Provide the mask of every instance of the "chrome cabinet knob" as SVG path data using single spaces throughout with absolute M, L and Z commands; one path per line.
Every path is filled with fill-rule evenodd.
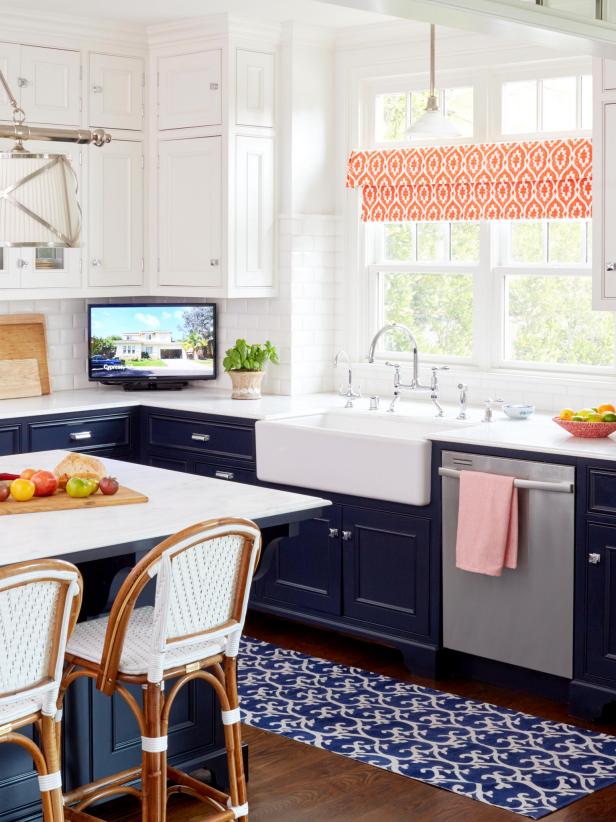
M 99 85 L 92 85 L 91 90 L 94 93 L 102 93 L 103 89 L 103 87 Z
M 218 258 L 211 258 L 210 261 L 210 266 L 214 267 L 219 266 L 220 262 Z
M 351 530 L 343 530 L 342 533 L 342 537 L 343 541 L 349 541 L 351 540 L 353 535 Z
M 91 261 L 91 265 L 94 267 L 101 267 L 102 265 L 102 260 L 99 258 L 92 258 Z
M 329 528 L 329 538 L 334 539 L 339 537 L 340 533 L 339 529 L 337 528 Z
M 24 268 L 28 266 L 29 265 L 29 261 L 25 259 L 21 258 L 19 258 L 16 262 L 17 267 L 20 268 Z
M 591 552 L 588 556 L 588 560 L 589 564 L 593 565 L 597 565 L 600 564 L 601 560 L 601 554 L 596 552 Z
M 608 272 L 612 272 L 616 271 L 616 263 L 614 262 L 610 262 L 606 264 L 606 271 Z
M 29 82 L 27 78 L 22 77 L 18 77 L 17 80 L 17 84 L 19 88 L 23 88 L 28 86 Z

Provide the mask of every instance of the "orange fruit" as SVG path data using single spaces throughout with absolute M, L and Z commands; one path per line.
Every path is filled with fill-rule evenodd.
M 616 409 L 613 404 L 606 403 L 599 406 L 598 405 L 597 411 L 602 414 L 606 412 L 616 413 Z

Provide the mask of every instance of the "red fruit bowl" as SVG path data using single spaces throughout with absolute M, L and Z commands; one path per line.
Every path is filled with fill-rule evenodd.
M 553 421 L 570 434 L 576 437 L 583 438 L 606 438 L 616 431 L 616 422 L 589 422 L 564 420 L 554 416 Z

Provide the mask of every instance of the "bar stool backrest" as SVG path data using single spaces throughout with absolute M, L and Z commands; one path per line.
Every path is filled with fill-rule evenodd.
M 31 697 L 42 700 L 42 711 L 47 715 L 54 715 L 63 668 L 66 643 L 76 623 L 82 599 L 82 580 L 78 569 L 70 563 L 57 560 L 38 560 L 0 567 L 0 704 L 4 705 Z
M 107 693 L 116 677 L 123 642 L 131 615 L 138 597 L 151 577 L 157 578 L 148 673 L 148 681 L 161 681 L 168 647 L 187 648 L 210 641 L 220 641 L 227 656 L 237 656 L 246 613 L 251 583 L 261 550 L 261 540 L 259 528 L 249 520 L 237 519 L 209 520 L 183 530 L 157 546 L 135 567 L 118 592 L 109 620 L 98 687 Z

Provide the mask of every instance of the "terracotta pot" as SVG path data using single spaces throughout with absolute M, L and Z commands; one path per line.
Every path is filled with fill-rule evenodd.
M 245 400 L 261 398 L 261 386 L 265 371 L 228 371 L 232 384 L 232 398 Z

